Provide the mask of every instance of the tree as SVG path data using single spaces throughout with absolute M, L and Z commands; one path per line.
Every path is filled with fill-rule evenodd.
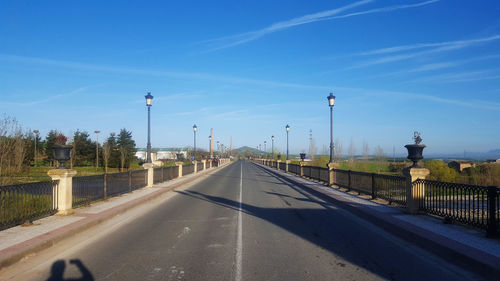
M 56 136 L 61 133 L 56 130 L 52 130 L 47 134 L 44 145 L 45 155 L 46 155 L 48 160 L 50 161 L 52 166 L 54 166 L 54 153 L 53 146 L 56 142 Z
M 124 129 L 121 129 L 116 141 L 119 150 L 120 158 L 120 166 L 123 170 L 125 167 L 128 168 L 130 167 L 130 163 L 135 156 L 136 149 L 135 146 L 135 142 L 132 138 L 132 133 L 123 128 Z
M 72 143 L 74 152 L 74 161 L 76 165 L 81 166 L 87 166 L 92 165 L 95 158 L 95 145 L 92 141 L 88 132 L 84 131 L 77 130 L 74 134 Z
M 353 160 L 354 162 L 355 149 L 353 140 L 351 137 L 349 147 L 348 149 L 349 157 L 350 164 L 352 165 Z
M 386 157 L 386 156 L 383 150 L 380 146 L 377 146 L 375 152 L 375 159 L 379 161 L 383 161 Z
M 363 142 L 363 158 L 366 160 L 369 156 L 369 146 L 367 142 Z
M 457 172 L 453 169 L 449 168 L 443 161 L 435 160 L 430 160 L 432 161 L 428 161 L 424 162 L 425 169 L 426 168 L 430 170 L 430 174 L 428 179 L 440 181 L 453 182 L 457 176 Z
M 106 174 L 108 171 L 108 167 L 111 154 L 111 146 L 109 142 L 107 141 L 103 144 L 102 151 L 102 155 L 104 164 L 105 172 Z

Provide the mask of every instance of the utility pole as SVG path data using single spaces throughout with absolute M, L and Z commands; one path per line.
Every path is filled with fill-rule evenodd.
M 98 169 L 99 165 L 98 166 L 99 158 L 99 154 L 98 145 L 99 147 L 98 135 L 100 132 L 99 130 L 95 130 L 94 132 L 96 135 L 96 169 Z

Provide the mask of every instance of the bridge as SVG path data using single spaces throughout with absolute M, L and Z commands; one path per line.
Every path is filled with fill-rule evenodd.
M 270 280 L 467 280 L 490 279 L 498 275 L 500 256 L 498 241 L 486 238 L 472 230 L 465 231 L 459 226 L 447 225 L 433 218 L 407 215 L 400 209 L 386 206 L 251 161 L 236 161 L 230 164 L 139 189 L 131 193 L 76 209 L 74 214 L 67 216 L 51 216 L 36 222 L 33 226 L 18 226 L 0 232 L 0 280 Z

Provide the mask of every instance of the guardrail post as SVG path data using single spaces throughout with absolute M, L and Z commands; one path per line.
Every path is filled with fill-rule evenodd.
M 328 182 L 329 186 L 333 186 L 336 182 L 336 174 L 335 169 L 338 165 L 334 163 L 328 163 L 327 168 L 328 166 L 329 174 L 329 180 Z
M 351 170 L 348 170 L 348 190 L 351 190 Z
M 192 173 L 197 173 L 197 161 L 192 161 L 192 162 L 194 165 L 194 172 Z
M 371 193 L 372 199 L 375 199 L 376 197 L 376 192 L 375 177 L 375 173 L 372 173 L 371 176 Z
M 304 176 L 303 167 L 305 166 L 305 162 L 299 162 L 300 168 L 300 176 L 302 177 Z
M 201 160 L 201 161 L 203 165 L 203 170 L 206 170 L 206 166 L 207 160 Z
M 430 172 L 428 169 L 422 168 L 411 168 L 404 169 L 403 172 L 406 178 L 406 185 L 407 207 L 407 212 L 411 214 L 416 214 L 420 211 L 421 206 L 424 202 L 425 196 L 425 186 L 422 182 L 421 186 L 413 183 L 419 179 L 425 179 Z
M 498 220 L 497 215 L 497 204 L 499 189 L 495 186 L 489 186 L 488 189 L 487 193 L 488 207 L 489 208 L 488 213 L 487 237 L 498 237 L 497 220 Z
M 70 169 L 53 169 L 49 170 L 47 174 L 54 180 L 58 180 L 59 182 L 57 188 L 57 203 L 58 215 L 69 215 L 73 213 L 72 204 L 72 178 L 78 173 L 74 170 Z
M 277 160 L 276 167 L 277 170 L 280 170 L 280 166 L 281 160 Z
M 289 165 L 291 161 L 289 160 L 285 160 L 285 172 L 288 173 L 289 171 Z
M 108 199 L 107 198 L 107 173 L 105 173 L 104 176 L 104 182 L 103 186 L 104 200 Z
M 183 166 L 182 167 L 183 162 L 175 162 L 175 163 L 178 167 L 178 177 L 181 178 L 183 174 L 182 168 Z
M 146 169 L 147 169 L 147 183 L 146 187 L 151 187 L 153 186 L 154 178 L 154 164 L 150 163 L 145 163 L 144 165 L 143 163 L 143 168 Z
M 128 181 L 129 186 L 129 190 L 131 193 L 132 189 L 132 173 L 129 169 L 128 173 L 128 177 L 129 183 Z

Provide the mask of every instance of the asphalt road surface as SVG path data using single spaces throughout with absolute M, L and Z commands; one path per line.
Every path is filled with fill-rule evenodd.
M 65 280 L 313 280 L 478 280 L 477 276 L 408 243 L 359 218 L 337 206 L 283 180 L 258 165 L 244 161 L 239 161 L 208 176 L 203 180 L 184 189 L 174 191 L 165 199 L 124 215 L 115 222 L 110 222 L 78 237 L 82 242 L 59 246 L 66 247 L 62 250 L 56 247 L 19 266 L 18 271 L 11 280 L 64 280 L 56 277 L 64 272 Z

